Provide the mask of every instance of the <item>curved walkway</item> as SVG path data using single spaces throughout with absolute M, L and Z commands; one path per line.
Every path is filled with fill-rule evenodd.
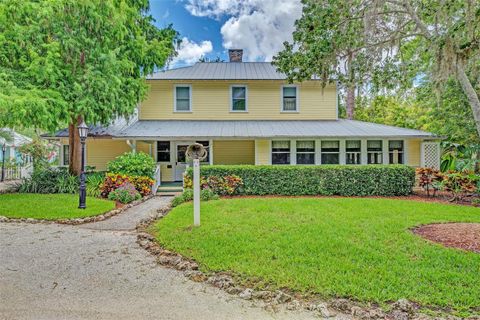
M 161 207 L 168 204 L 168 198 L 155 197 L 108 220 L 79 226 L 11 223 L 0 223 L 0 319 L 7 319 L 166 319 L 307 319 L 314 318 L 313 314 L 294 312 L 270 313 L 248 301 L 233 297 L 214 287 L 188 280 L 179 272 L 159 266 L 150 255 L 136 244 L 136 234 L 134 230 L 136 223 L 154 213 Z

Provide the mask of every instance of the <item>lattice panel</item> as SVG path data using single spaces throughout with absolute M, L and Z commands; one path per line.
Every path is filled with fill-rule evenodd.
M 438 169 L 440 166 L 440 148 L 439 143 L 433 142 L 426 142 L 422 144 L 422 167 L 429 167 Z

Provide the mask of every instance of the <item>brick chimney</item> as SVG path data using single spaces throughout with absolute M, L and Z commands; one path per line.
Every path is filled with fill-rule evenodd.
M 229 62 L 242 62 L 243 53 L 243 49 L 230 49 L 228 50 L 229 58 Z

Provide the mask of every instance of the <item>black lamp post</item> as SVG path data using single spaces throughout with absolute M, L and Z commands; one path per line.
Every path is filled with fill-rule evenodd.
M 5 162 L 6 146 L 6 142 L 4 142 L 2 146 L 2 165 L 1 178 L 1 182 L 3 182 L 5 178 Z
M 83 120 L 82 122 L 78 127 L 79 134 L 80 138 L 82 151 L 81 154 L 81 172 L 80 177 L 79 200 L 79 209 L 85 209 L 86 207 L 86 196 L 85 173 L 85 142 L 87 138 L 88 132 L 88 127 Z

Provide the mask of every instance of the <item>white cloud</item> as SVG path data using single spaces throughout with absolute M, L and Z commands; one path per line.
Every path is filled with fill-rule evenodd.
M 200 43 L 196 43 L 192 41 L 185 37 L 182 40 L 180 45 L 178 49 L 178 55 L 172 60 L 172 65 L 176 65 L 184 63 L 187 64 L 192 64 L 196 62 L 203 56 L 213 51 L 213 47 L 211 41 L 203 41 Z
M 258 60 L 270 61 L 275 54 L 283 49 L 283 41 L 292 41 L 292 33 L 294 30 L 294 22 L 301 16 L 302 6 L 300 0 L 245 0 L 241 1 L 235 0 L 187 0 L 186 9 L 193 15 L 218 19 L 223 16 L 228 16 L 230 17 L 224 24 L 221 29 L 221 33 L 223 38 L 223 46 L 226 48 L 235 48 L 244 49 L 245 60 L 253 61 Z

